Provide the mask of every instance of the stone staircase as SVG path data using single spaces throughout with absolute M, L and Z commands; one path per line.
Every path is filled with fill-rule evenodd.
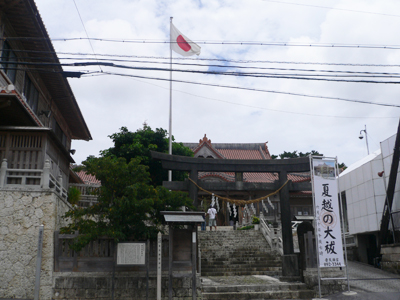
M 235 231 L 218 227 L 218 231 L 199 231 L 199 245 L 201 252 L 201 264 L 202 290 L 203 300 L 226 299 L 232 300 L 269 299 L 310 299 L 314 297 L 314 292 L 307 289 L 304 283 L 298 282 L 283 282 L 278 278 L 281 278 L 281 257 L 272 252 L 269 245 L 260 231 L 251 230 Z
M 273 254 L 268 244 L 260 231 L 250 230 L 246 230 L 242 231 L 238 230 L 234 230 L 227 231 L 220 230 L 216 231 L 199 232 L 199 241 L 201 249 L 201 276 L 227 276 L 260 275 L 279 276 L 281 273 L 281 257 Z

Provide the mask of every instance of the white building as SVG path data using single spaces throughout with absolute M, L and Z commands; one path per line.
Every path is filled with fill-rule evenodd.
M 343 172 L 339 175 L 339 187 L 342 197 L 345 220 L 345 228 L 349 234 L 354 236 L 356 247 L 353 252 L 353 258 L 362 262 L 373 264 L 374 258 L 378 256 L 377 249 L 380 226 L 384 206 L 386 197 L 386 192 L 392 161 L 396 135 L 394 135 L 380 143 L 380 149 L 371 154 L 350 166 Z M 400 177 L 398 173 L 392 209 L 394 220 L 396 217 L 396 212 L 400 210 Z

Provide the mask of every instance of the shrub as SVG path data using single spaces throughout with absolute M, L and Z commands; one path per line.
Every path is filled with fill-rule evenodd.
M 247 230 L 255 228 L 254 227 L 254 225 L 247 225 L 249 226 L 245 226 L 237 229 L 238 230 Z
M 68 202 L 73 205 L 77 205 L 81 198 L 81 194 L 80 190 L 74 187 L 70 187 L 68 191 Z

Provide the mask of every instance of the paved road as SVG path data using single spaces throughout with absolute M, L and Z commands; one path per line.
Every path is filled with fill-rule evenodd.
M 358 294 L 349 296 L 339 293 L 325 297 L 325 299 L 334 300 L 400 300 L 400 276 L 375 268 L 369 265 L 356 262 L 348 262 L 348 267 L 350 290 L 356 292 Z

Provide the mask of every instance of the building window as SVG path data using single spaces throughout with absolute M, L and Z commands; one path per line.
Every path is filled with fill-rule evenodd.
M 53 124 L 52 129 L 60 142 L 61 142 L 66 149 L 67 146 L 67 138 L 65 134 L 62 130 L 61 127 L 55 119 L 53 117 Z
M 17 58 L 14 52 L 11 48 L 9 44 L 5 41 L 3 44 L 3 47 L 1 57 L 2 65 L 2 69 L 6 74 L 12 83 L 15 83 L 17 67 L 16 61 L 17 63 Z
M 27 100 L 28 105 L 29 105 L 34 112 L 37 113 L 38 103 L 39 97 L 39 93 L 38 91 L 31 80 L 27 74 L 25 78 L 24 94 Z

